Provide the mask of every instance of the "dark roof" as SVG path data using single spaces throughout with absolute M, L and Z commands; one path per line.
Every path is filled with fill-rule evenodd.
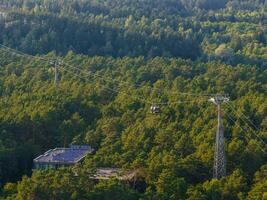
M 36 158 L 34 160 L 35 163 L 40 163 L 59 164 L 74 164 L 78 162 L 84 158 L 88 153 L 92 153 L 93 151 L 93 149 L 89 146 L 82 146 L 74 145 L 76 146 L 72 146 L 69 148 L 58 148 L 52 149 L 48 151 Z

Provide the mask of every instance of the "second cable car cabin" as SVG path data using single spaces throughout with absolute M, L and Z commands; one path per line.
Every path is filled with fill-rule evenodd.
M 156 114 L 160 113 L 160 106 L 155 104 L 152 104 L 150 108 L 152 114 Z

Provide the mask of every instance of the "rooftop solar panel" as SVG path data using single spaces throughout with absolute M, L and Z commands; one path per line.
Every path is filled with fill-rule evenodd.
M 78 148 L 80 147 L 76 145 L 75 147 L 71 146 L 71 148 L 58 148 L 50 150 L 41 155 L 35 159 L 34 160 L 35 163 L 46 163 L 65 164 L 71 164 L 79 162 L 82 159 L 89 153 L 92 153 L 93 149 L 91 147 L 87 146 L 81 146 L 81 148 Z

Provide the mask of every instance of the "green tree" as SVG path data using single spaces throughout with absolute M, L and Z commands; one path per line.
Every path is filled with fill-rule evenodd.
M 175 177 L 170 171 L 164 170 L 159 176 L 159 177 L 156 183 L 157 194 L 159 199 L 170 199 L 172 200 L 181 199 L 181 200 L 186 198 L 187 184 L 183 178 Z
M 267 165 L 265 165 L 261 167 L 261 168 L 257 173 L 256 171 L 255 177 L 253 181 L 254 182 L 252 188 L 249 192 L 248 195 L 248 199 L 251 200 L 263 200 L 267 198 L 267 183 L 266 179 L 267 175 Z

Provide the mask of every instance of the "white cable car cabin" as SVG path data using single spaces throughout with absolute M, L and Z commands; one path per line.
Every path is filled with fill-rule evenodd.
M 156 114 L 160 113 L 160 106 L 155 104 L 152 104 L 152 106 L 150 108 L 152 114 Z

